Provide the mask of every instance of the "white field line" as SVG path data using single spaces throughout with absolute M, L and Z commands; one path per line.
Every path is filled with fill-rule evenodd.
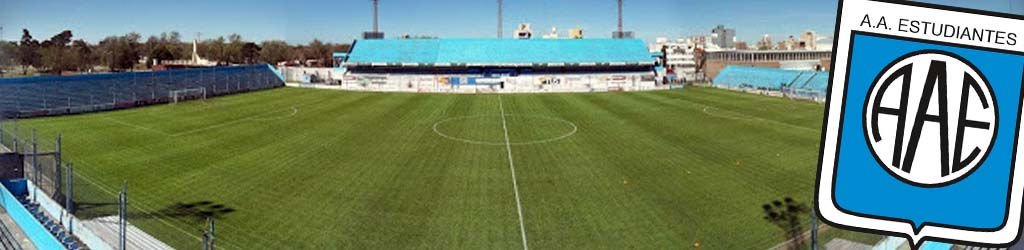
M 298 113 L 299 110 L 297 106 L 290 107 L 294 111 L 290 114 L 282 117 L 260 118 L 266 115 L 281 112 L 279 111 L 273 111 L 264 113 L 242 118 L 235 120 L 212 125 L 204 127 L 172 134 L 169 136 L 177 137 L 215 129 L 249 121 L 261 121 L 282 119 L 293 116 Z
M 705 105 L 702 111 L 707 115 L 721 118 L 737 120 L 744 121 L 756 121 L 775 124 L 788 127 L 812 132 L 817 132 L 821 130 L 792 124 L 758 117 L 755 117 L 730 111 L 725 110 L 710 106 Z M 735 115 L 729 115 L 717 114 L 713 112 L 709 112 L 709 108 L 712 109 L 728 113 L 732 113 Z
M 268 121 L 285 119 L 296 115 L 299 111 L 298 107 L 297 106 L 292 106 L 294 107 L 291 107 L 292 111 L 290 114 L 283 116 L 275 117 L 261 118 L 257 118 L 253 120 L 257 121 Z
M 115 123 L 122 125 L 128 126 L 139 129 L 167 136 L 170 135 L 170 134 L 163 131 L 143 126 L 123 121 L 108 116 L 104 117 L 104 118 Z
M 524 250 L 528 250 L 527 237 L 524 222 L 521 201 L 517 183 L 516 174 L 512 153 L 512 149 L 504 110 L 501 95 L 498 95 L 499 99 L 499 107 L 501 112 L 503 131 L 504 129 L 504 135 L 510 169 L 513 182 L 513 185 L 516 202 L 523 247 Z
M 454 121 L 488 117 L 492 117 L 496 115 L 474 115 L 470 116 L 461 116 L 444 119 L 433 124 L 432 128 L 434 133 L 446 139 L 471 144 L 491 146 L 503 146 L 507 143 L 503 141 L 496 142 L 494 141 L 482 141 L 467 139 L 449 135 L 443 132 L 438 128 L 443 124 Z M 570 131 L 562 135 L 548 139 L 537 140 L 521 142 L 514 142 L 508 143 L 514 146 L 518 146 L 540 144 L 558 141 L 569 137 L 575 134 L 579 130 L 578 126 L 574 123 L 564 119 L 537 115 L 519 115 L 507 114 L 502 117 L 529 117 L 561 122 L 571 127 Z
M 713 106 L 680 99 L 677 100 L 702 108 L 702 112 L 709 116 L 742 121 L 750 121 L 770 123 L 798 129 L 813 132 L 820 132 L 820 129 L 811 128 L 792 124 L 784 122 L 757 117 L 752 116 L 719 108 Z M 710 112 L 709 109 L 713 109 L 725 113 L 732 113 L 732 115 L 722 114 L 718 114 L 715 112 Z
M 286 115 L 277 117 L 263 117 L 267 115 L 281 112 L 281 110 L 268 112 L 254 115 L 226 122 L 211 125 L 195 129 L 172 134 L 156 129 L 122 121 L 108 116 L 104 117 L 105 119 L 118 124 L 159 134 L 172 137 L 178 137 L 232 125 L 249 121 L 269 121 L 289 118 L 296 115 L 299 111 L 299 106 L 292 106 L 291 108 L 292 112 Z

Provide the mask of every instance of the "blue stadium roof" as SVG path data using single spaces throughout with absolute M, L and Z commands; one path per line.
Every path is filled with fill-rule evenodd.
M 653 65 L 654 61 L 644 42 L 638 39 L 389 39 L 385 40 L 360 40 L 355 43 L 345 66 L 367 65 L 410 66 L 436 66 L 455 65 L 476 66 L 529 66 L 538 64 L 625 65 Z

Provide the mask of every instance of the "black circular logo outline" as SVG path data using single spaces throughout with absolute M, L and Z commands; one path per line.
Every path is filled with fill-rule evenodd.
M 862 127 L 865 141 L 876 163 L 890 175 L 903 182 L 917 187 L 930 188 L 935 188 L 948 186 L 959 182 L 971 175 L 980 168 L 992 151 L 995 141 L 998 136 L 999 120 L 999 110 L 994 91 L 987 77 L 972 63 L 961 56 L 947 51 L 931 49 L 926 49 L 908 53 L 895 59 L 881 70 L 869 87 L 867 95 L 865 97 L 862 113 Z M 936 54 L 948 56 L 953 58 L 959 60 L 977 73 L 981 81 L 989 91 L 991 98 L 991 104 L 994 111 L 994 119 L 992 128 L 993 134 L 987 149 L 983 155 L 979 158 L 976 166 L 957 178 L 943 183 L 929 184 L 918 183 L 907 179 L 894 172 L 884 161 L 880 159 L 870 140 L 868 128 L 868 108 L 870 105 L 870 96 L 881 78 L 891 69 L 897 64 L 911 57 L 925 54 Z

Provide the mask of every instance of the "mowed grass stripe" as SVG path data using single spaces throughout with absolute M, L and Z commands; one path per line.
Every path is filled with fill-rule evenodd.
M 662 221 L 652 220 L 662 216 L 651 216 L 644 201 L 627 193 L 639 180 L 626 174 L 620 168 L 634 168 L 645 163 L 631 160 L 619 161 L 617 157 L 643 157 L 644 151 L 634 152 L 621 146 L 631 141 L 649 140 L 634 132 L 625 132 L 618 130 L 605 130 L 605 125 L 621 126 L 622 122 L 600 108 L 593 107 L 584 99 L 597 97 L 601 95 L 566 97 L 570 101 L 554 100 L 544 104 L 548 107 L 580 107 L 580 110 L 556 110 L 565 114 L 584 114 L 579 118 L 568 118 L 579 123 L 581 133 L 561 143 L 553 143 L 551 147 L 561 148 L 573 146 L 579 147 L 563 150 L 553 150 L 541 147 L 522 149 L 524 156 L 529 152 L 536 153 L 539 159 L 559 159 L 559 161 L 536 161 L 532 164 L 523 164 L 523 169 L 531 175 L 548 179 L 552 176 L 561 178 L 542 183 L 554 188 L 563 189 L 553 200 L 544 201 L 557 216 L 570 216 L 576 219 L 568 221 L 549 221 L 548 229 L 538 234 L 547 236 L 544 246 L 538 238 L 535 244 L 546 248 L 567 247 L 581 244 L 590 248 L 622 248 L 637 247 L 633 244 L 651 244 L 653 238 L 671 231 Z M 565 226 L 587 226 L 576 230 L 558 230 Z M 531 171 L 536 167 L 544 167 L 536 170 L 558 170 L 554 173 Z M 564 240 L 574 238 L 593 240 L 577 242 Z M 535 217 L 558 218 L 550 215 Z M 606 145 L 596 148 L 591 145 Z
M 696 239 L 709 249 L 752 249 L 768 247 L 782 241 L 781 233 L 761 218 L 760 204 L 789 195 L 809 203 L 814 176 L 818 134 L 802 128 L 820 128 L 821 107 L 817 104 L 703 88 L 635 93 L 529 94 L 498 96 L 361 93 L 285 88 L 183 103 L 112 112 L 21 121 L 23 128 L 37 127 L 45 137 L 64 131 L 67 156 L 80 167 L 76 170 L 115 190 L 124 178 L 131 182 L 134 205 L 151 207 L 134 222 L 177 248 L 197 248 L 199 242 L 177 229 L 196 232 L 204 225 L 198 217 L 176 215 L 163 211 L 179 202 L 209 201 L 235 210 L 218 219 L 218 242 L 231 249 L 521 249 L 522 245 L 505 145 L 477 145 L 446 139 L 433 133 L 433 123 L 456 117 L 478 117 L 444 124 L 441 128 L 451 136 L 504 142 L 499 105 L 504 106 L 510 141 L 523 141 L 560 135 L 567 125 L 537 117 L 565 119 L 579 126 L 576 135 L 543 144 L 512 145 L 530 248 L 536 249 L 647 249 L 688 248 Z M 110 195 L 86 191 L 76 198 L 94 201 L 114 201 Z M 178 136 L 168 136 L 136 126 L 173 134 L 196 131 Z M 253 116 L 271 116 L 286 115 L 280 119 L 257 119 Z M 177 228 L 171 228 L 156 219 L 166 220 Z M 300 110 L 289 116 L 294 105 Z M 103 206 L 93 211 L 113 210 Z

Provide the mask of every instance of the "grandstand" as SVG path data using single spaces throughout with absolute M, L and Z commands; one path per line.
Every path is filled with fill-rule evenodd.
M 780 94 L 792 97 L 802 98 L 820 101 L 824 100 L 829 81 L 829 71 L 823 71 L 787 70 L 755 67 L 737 66 L 730 65 L 724 68 L 713 81 L 714 86 L 735 89 L 760 91 L 764 93 L 775 94 Z
M 393 39 L 389 40 L 359 40 L 354 43 L 346 61 L 341 64 L 349 70 L 341 86 L 346 89 L 379 91 L 476 93 L 481 92 L 575 92 L 647 90 L 656 88 L 656 79 L 654 71 L 654 60 L 642 40 L 632 39 Z
M 174 92 L 189 89 L 205 89 L 210 96 L 216 96 L 283 86 L 283 80 L 270 65 L 250 65 L 246 66 L 216 67 L 195 69 L 86 75 L 12 78 L 0 79 L 0 118 L 29 117 L 71 114 L 132 107 L 172 101 Z

